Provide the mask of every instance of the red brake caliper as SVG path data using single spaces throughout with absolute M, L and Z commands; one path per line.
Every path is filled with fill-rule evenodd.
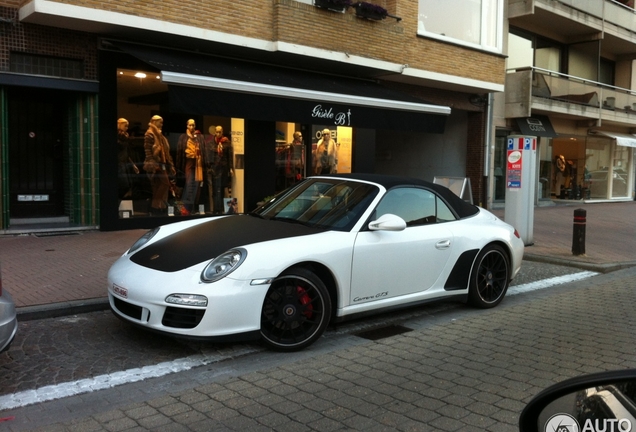
M 305 289 L 300 286 L 297 286 L 297 293 L 299 297 L 299 302 L 304 306 L 306 306 L 304 311 L 302 313 L 306 318 L 311 319 L 313 312 L 313 305 L 311 304 L 311 300 Z

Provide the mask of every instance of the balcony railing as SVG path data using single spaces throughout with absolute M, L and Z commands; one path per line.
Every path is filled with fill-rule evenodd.
M 589 80 L 539 68 L 520 68 L 507 71 L 506 86 L 506 116 L 511 117 L 529 116 L 533 104 L 544 103 L 550 104 L 555 103 L 576 115 L 577 111 L 589 118 L 607 118 L 607 114 L 611 115 L 611 111 L 630 114 L 634 115 L 634 119 L 630 119 L 631 122 L 636 121 L 636 91 L 616 87 Z

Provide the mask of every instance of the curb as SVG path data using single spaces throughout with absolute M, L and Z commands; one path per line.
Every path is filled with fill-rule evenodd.
M 107 296 L 102 298 L 63 302 L 23 307 L 17 307 L 16 312 L 19 321 L 26 321 L 60 317 L 78 314 L 105 310 L 109 309 L 109 304 Z
M 523 260 L 559 265 L 578 268 L 585 270 L 594 271 L 601 273 L 608 273 L 622 269 L 636 266 L 636 261 L 629 261 L 613 263 L 597 264 L 578 261 L 570 259 L 553 257 L 542 255 L 524 253 Z

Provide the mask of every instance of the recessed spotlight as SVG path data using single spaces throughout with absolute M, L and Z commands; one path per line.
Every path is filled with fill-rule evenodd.
M 134 76 L 141 79 L 146 78 L 146 74 L 145 73 L 137 72 Z

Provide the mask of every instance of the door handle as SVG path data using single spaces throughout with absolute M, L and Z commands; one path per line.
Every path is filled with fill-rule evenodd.
M 445 249 L 449 248 L 451 243 L 450 240 L 441 240 L 435 244 L 435 247 L 438 249 Z

